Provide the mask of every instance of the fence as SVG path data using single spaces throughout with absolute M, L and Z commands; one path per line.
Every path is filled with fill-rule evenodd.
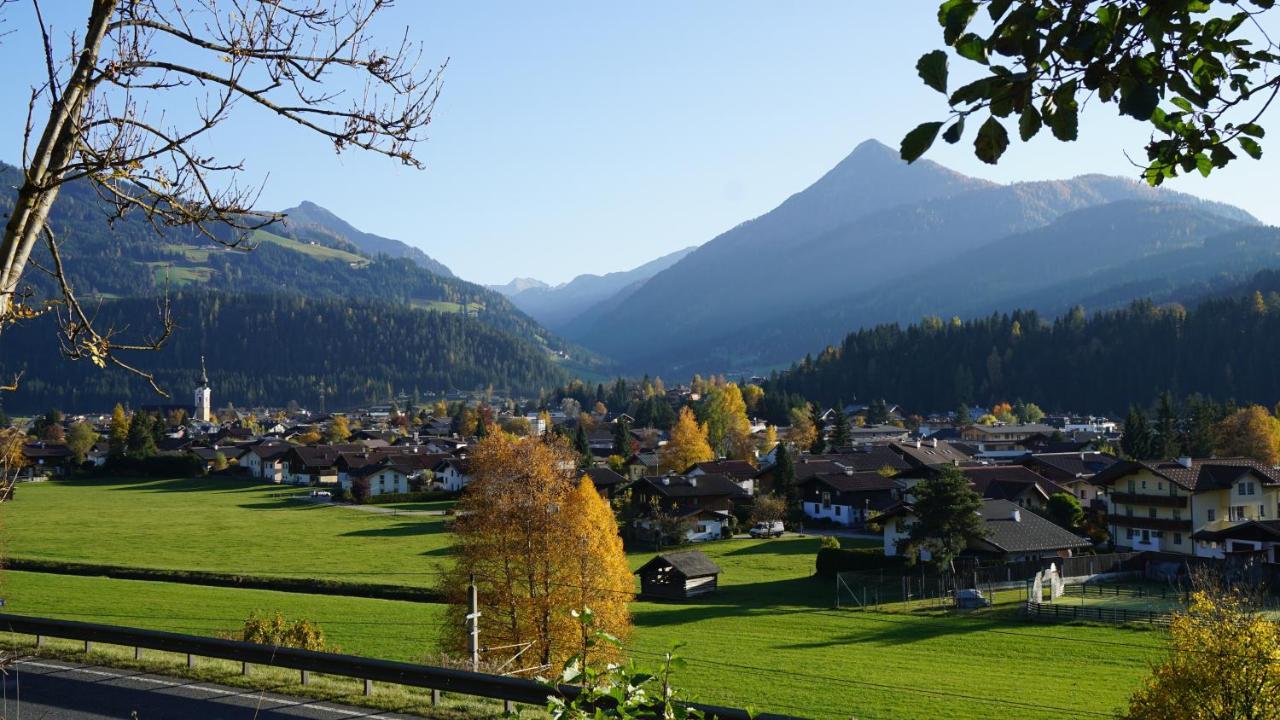
M 47 619 L 0 613 L 0 631 L 35 636 L 38 647 L 46 637 L 83 641 L 87 653 L 95 642 L 135 648 L 135 657 L 140 657 L 143 649 L 186 654 L 190 667 L 197 657 L 239 661 L 247 674 L 250 664 L 299 670 L 302 684 L 307 683 L 309 672 L 365 680 L 365 695 L 371 694 L 373 681 L 431 689 L 433 702 L 438 702 L 440 692 L 503 700 L 509 711 L 512 703 L 545 706 L 549 695 L 557 693 L 569 699 L 577 697 L 582 688 L 569 685 L 549 686 L 532 680 L 431 666 L 265 645 L 247 642 L 73 621 Z M 752 714 L 745 710 L 688 702 L 688 707 L 720 720 L 794 720 L 788 716 L 768 714 Z
M 1029 600 L 1025 607 L 1027 616 L 1036 620 L 1062 622 L 1081 620 L 1112 623 L 1146 623 L 1156 625 L 1167 625 L 1171 617 L 1170 613 L 1161 611 L 1095 606 L 1067 605 L 1039 603 Z

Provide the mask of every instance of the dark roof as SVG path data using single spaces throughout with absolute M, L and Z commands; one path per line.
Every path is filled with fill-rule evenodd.
M 40 442 L 24 444 L 22 452 L 24 456 L 30 459 L 57 458 L 70 458 L 73 454 L 66 444 L 60 444 Z
M 246 450 L 240 447 L 229 445 L 228 446 L 208 447 L 194 447 L 188 448 L 188 452 L 207 462 L 215 460 L 217 455 L 221 454 L 224 460 L 236 460 L 245 454 Z
M 755 467 L 745 460 L 716 460 L 696 464 L 692 466 L 707 474 L 722 474 L 741 481 L 753 478 L 757 472 Z
M 250 448 L 252 453 L 265 460 L 275 460 L 286 454 L 293 446 L 286 443 L 261 443 Z
M 1280 541 L 1280 520 L 1267 520 L 1261 521 L 1255 520 L 1214 531 L 1206 530 L 1197 531 L 1191 535 L 1191 539 L 1198 541 L 1206 541 L 1243 540 L 1273 542 Z
M 1244 474 L 1251 474 L 1263 484 L 1269 485 L 1280 484 L 1280 469 L 1266 465 L 1250 458 L 1216 458 L 1212 459 L 1194 459 L 1189 462 L 1190 468 L 1176 460 L 1164 461 L 1120 461 L 1094 476 L 1094 483 L 1110 485 L 1123 478 L 1145 469 L 1187 490 L 1201 492 L 1227 488 Z
M 304 466 L 311 467 L 326 468 L 334 465 L 341 454 L 345 452 L 358 452 L 364 449 L 362 445 L 355 444 L 337 445 L 295 446 L 288 453 L 295 458 Z
M 1108 454 L 1097 452 L 1067 452 L 1063 453 L 1040 453 L 1032 455 L 1026 461 L 1029 465 L 1040 466 L 1067 478 L 1089 478 L 1116 463 L 1118 459 Z
M 907 469 L 910 465 L 900 454 L 887 444 L 875 444 L 857 449 L 820 456 L 824 459 L 832 461 L 846 468 L 856 471 L 874 471 L 887 466 L 899 470 Z
M 1008 465 L 1006 466 L 990 466 L 963 468 L 962 471 L 969 480 L 976 492 L 986 498 L 1012 498 L 1022 493 L 1029 487 L 1033 486 L 1046 497 L 1057 492 L 1066 492 L 1066 490 L 1023 465 Z
M 721 571 L 719 567 L 700 551 L 694 550 L 690 551 L 660 554 L 636 570 L 634 574 L 642 574 L 651 568 L 661 568 L 670 567 L 686 578 L 691 578 L 718 575 Z
M 971 461 L 971 455 L 951 443 L 944 441 L 928 441 L 919 443 L 893 443 L 892 448 L 899 453 L 911 464 L 917 466 L 930 466 L 951 465 L 958 462 L 965 463 Z
M 590 478 L 593 484 L 597 488 L 606 488 L 621 484 L 628 482 L 627 478 L 608 468 L 590 468 L 583 471 L 583 474 Z
M 1029 552 L 1038 552 L 1091 547 L 1091 542 L 1079 537 L 1046 519 L 1007 500 L 985 500 L 979 513 L 983 518 L 989 534 L 980 542 L 990 545 L 1003 552 L 1014 554 Z M 1016 512 L 1018 520 L 1014 519 Z
M 814 476 L 806 481 L 825 485 L 839 492 L 849 492 L 891 490 L 899 487 L 899 483 L 891 477 L 885 477 L 876 472 L 851 472 L 849 473 L 831 473 Z
M 727 476 L 716 474 L 705 474 L 697 476 L 669 475 L 661 476 L 645 476 L 639 481 L 646 483 L 662 495 L 673 498 L 688 497 L 745 496 L 745 491 L 736 483 Z

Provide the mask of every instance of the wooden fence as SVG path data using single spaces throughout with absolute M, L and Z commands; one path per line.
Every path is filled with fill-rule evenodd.
M 1163 611 L 1120 608 L 1110 608 L 1102 606 L 1083 606 L 1039 603 L 1028 601 L 1025 607 L 1026 616 L 1035 620 L 1053 622 L 1089 621 L 1111 623 L 1144 623 L 1154 625 L 1169 625 L 1171 614 Z

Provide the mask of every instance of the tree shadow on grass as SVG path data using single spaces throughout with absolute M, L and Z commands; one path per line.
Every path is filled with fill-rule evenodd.
M 819 538 L 807 538 L 805 539 L 783 540 L 759 540 L 750 545 L 721 554 L 725 557 L 735 556 L 768 555 L 790 556 L 795 555 L 816 555 L 819 545 Z
M 870 612 L 829 610 L 815 613 L 831 619 L 823 622 L 833 631 L 831 636 L 819 642 L 796 643 L 780 645 L 778 649 L 813 649 L 852 644 L 867 644 L 889 646 L 914 643 L 944 637 L 1009 629 L 1010 622 L 990 617 L 978 618 L 967 616 L 938 615 L 890 614 Z M 851 625 L 858 628 L 852 632 L 838 633 Z
M 821 600 L 813 581 L 808 578 L 795 578 L 785 580 L 722 586 L 714 594 L 688 600 L 665 600 L 642 598 L 642 601 L 657 605 L 662 609 L 646 609 L 635 614 L 634 622 L 638 626 L 657 626 L 745 616 L 774 616 L 813 612 L 830 608 L 830 600 Z
M 391 526 L 350 531 L 342 534 L 343 537 L 403 537 L 442 534 L 446 532 L 442 522 L 401 522 Z
M 456 545 L 446 545 L 421 552 L 419 556 L 436 557 L 450 557 L 456 555 Z
M 98 486 L 112 486 L 111 490 L 154 493 L 184 492 L 235 492 L 259 490 L 263 489 L 262 485 L 250 480 L 217 478 L 146 479 L 141 478 L 113 479 Z
M 328 506 L 322 504 L 298 502 L 292 498 L 279 498 L 267 500 L 260 502 L 251 502 L 238 504 L 237 507 L 249 509 L 280 510 L 313 510 L 322 509 Z

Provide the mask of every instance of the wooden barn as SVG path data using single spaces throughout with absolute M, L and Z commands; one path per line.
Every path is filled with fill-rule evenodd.
M 703 553 L 697 550 L 660 554 L 635 571 L 641 577 L 641 597 L 663 599 L 687 599 L 716 591 L 720 568 Z

